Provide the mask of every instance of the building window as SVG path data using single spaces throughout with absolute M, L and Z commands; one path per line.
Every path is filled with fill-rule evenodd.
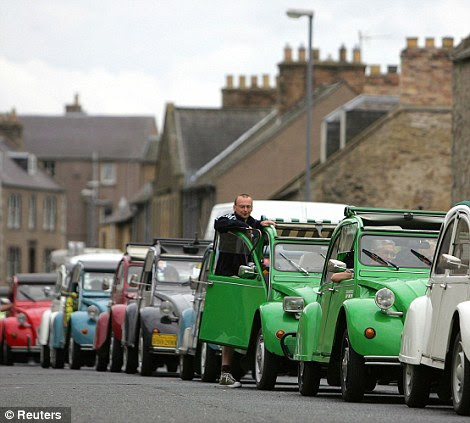
M 8 201 L 8 218 L 7 227 L 13 229 L 19 229 L 21 226 L 21 198 L 19 194 L 10 194 Z
M 48 249 L 47 247 L 44 251 L 43 265 L 44 271 L 45 272 L 51 272 L 53 271 L 52 256 L 53 249 Z
M 44 169 L 47 174 L 52 177 L 54 177 L 56 173 L 55 164 L 55 162 L 53 161 L 44 161 Z
M 57 213 L 56 206 L 56 198 L 51 196 L 45 197 L 44 204 L 43 227 L 44 231 L 55 231 Z
M 19 247 L 9 247 L 8 249 L 7 264 L 7 270 L 8 276 L 12 276 L 16 274 L 20 273 L 21 269 L 21 251 Z
M 101 173 L 100 178 L 101 184 L 106 185 L 114 185 L 116 182 L 116 167 L 115 163 L 101 163 Z
M 33 231 L 36 227 L 36 215 L 37 211 L 36 200 L 36 196 L 32 195 L 29 199 L 28 218 L 28 229 Z

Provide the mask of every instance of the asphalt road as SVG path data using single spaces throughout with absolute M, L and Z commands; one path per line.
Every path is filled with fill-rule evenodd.
M 410 409 L 405 405 L 395 386 L 379 386 L 360 403 L 344 403 L 338 390 L 322 384 L 319 396 L 311 398 L 299 395 L 295 378 L 281 378 L 283 383 L 278 385 L 274 391 L 258 391 L 251 379 L 244 379 L 242 389 L 221 389 L 215 384 L 203 383 L 197 379 L 190 381 L 181 381 L 177 375 L 160 373 L 150 377 L 105 372 L 101 373 L 86 367 L 79 371 L 46 369 L 32 364 L 16 364 L 12 367 L 0 366 L 0 407 L 71 407 L 72 422 L 166 422 L 210 423 L 215 422 L 267 422 L 271 423 L 302 422 L 404 422 L 408 423 L 419 422 L 469 422 L 469 418 L 457 416 L 450 405 L 440 404 L 434 396 L 432 404 L 423 409 Z M 7 422 L 5 415 L 0 415 L 0 423 Z

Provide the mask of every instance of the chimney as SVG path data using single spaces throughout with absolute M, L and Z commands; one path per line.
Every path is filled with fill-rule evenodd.
M 428 37 L 426 38 L 425 39 L 425 47 L 428 48 L 434 48 L 434 38 L 432 37 Z
M 257 88 L 258 86 L 257 80 L 257 76 L 256 75 L 252 75 L 254 76 L 251 76 L 251 88 Z
M 245 89 L 246 87 L 246 77 L 244 75 L 240 75 L 239 78 L 239 88 L 241 89 Z
M 388 65 L 387 69 L 387 73 L 392 74 L 396 74 L 398 70 L 398 66 L 394 65 Z
M 229 89 L 233 89 L 233 75 L 227 75 L 226 78 L 226 88 Z
M 298 61 L 301 62 L 305 62 L 306 60 L 306 51 L 305 47 L 301 46 L 300 46 L 298 50 Z
M 445 48 L 453 48 L 453 37 L 443 37 L 442 40 L 442 47 Z
M 353 50 L 353 63 L 357 64 L 361 63 L 361 49 L 357 47 L 356 46 Z
M 375 76 L 380 75 L 380 65 L 371 65 L 370 68 L 370 74 Z
M 269 89 L 269 75 L 267 74 L 263 74 L 262 78 L 263 82 L 263 88 L 265 89 Z
M 344 45 L 344 44 L 340 47 L 339 52 L 339 61 L 342 63 L 346 62 L 346 49 Z
M 313 61 L 319 61 L 320 57 L 320 50 L 318 48 L 314 48 L 313 51 Z
M 82 108 L 80 104 L 79 97 L 79 96 L 77 92 L 74 97 L 74 103 L 65 106 L 65 110 L 66 114 L 83 114 Z
M 292 51 L 291 47 L 287 45 L 284 49 L 284 62 L 289 63 L 287 62 L 292 62 Z
M 408 37 L 406 40 L 407 44 L 407 48 L 417 48 L 418 46 L 418 42 L 417 44 L 418 38 L 416 37 Z

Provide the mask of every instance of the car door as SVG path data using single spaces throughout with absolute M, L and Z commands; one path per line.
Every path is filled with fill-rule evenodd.
M 243 232 L 229 232 L 221 234 L 217 234 L 210 269 L 201 323 L 200 334 L 201 340 L 218 344 L 232 346 L 244 349 L 248 347 L 254 315 L 260 304 L 266 301 L 267 295 L 267 286 L 263 277 L 259 259 L 253 251 L 260 237 L 260 233 L 255 234 L 255 229 L 251 233 Z M 237 272 L 243 262 L 251 263 L 249 267 L 252 271 L 241 274 Z M 233 263 L 232 269 L 226 272 L 220 265 L 223 261 Z M 229 262 L 227 254 L 232 254 L 234 258 Z
M 450 249 L 450 254 L 461 260 L 462 266 L 457 267 L 453 267 L 447 270 L 447 275 L 441 286 L 441 295 L 439 309 L 439 315 L 435 322 L 435 326 L 433 332 L 434 340 L 433 338 L 432 359 L 444 362 L 447 351 L 448 341 L 450 334 L 453 315 L 456 309 L 457 305 L 468 297 L 469 279 L 470 241 L 469 221 L 467 216 L 463 212 L 459 212 L 455 223 L 456 229 L 453 234 Z

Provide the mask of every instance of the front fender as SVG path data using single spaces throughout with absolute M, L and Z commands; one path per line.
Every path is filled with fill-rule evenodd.
M 459 314 L 460 324 L 460 329 L 462 341 L 464 352 L 467 358 L 470 359 L 470 324 L 467 323 L 470 322 L 470 301 L 466 301 L 461 303 L 457 306 L 457 310 Z
M 52 321 L 50 337 L 49 343 L 51 348 L 64 348 L 65 344 L 65 332 L 63 322 L 64 324 L 64 316 L 62 312 L 58 312 L 55 316 Z
M 298 326 L 296 341 L 296 347 L 294 357 L 293 355 L 294 360 L 303 361 L 312 361 L 318 350 L 318 345 L 320 337 L 320 330 L 322 318 L 322 313 L 321 304 L 314 302 L 307 305 L 302 312 L 301 315 Z
M 105 311 L 100 314 L 97 321 L 95 330 L 94 339 L 94 349 L 100 349 L 104 345 L 107 338 L 108 333 L 109 317 L 109 312 Z
M 178 330 L 177 322 L 163 321 L 164 315 L 160 311 L 160 307 L 146 307 L 141 310 L 140 314 L 141 326 L 143 336 L 143 340 L 145 345 L 151 345 L 151 337 L 154 329 L 158 329 L 159 332 L 165 334 L 177 334 Z
M 191 347 L 192 343 L 191 335 L 193 332 L 193 327 L 194 323 L 195 313 L 193 308 L 186 308 L 181 314 L 180 320 L 178 325 L 177 348 L 178 350 L 187 351 Z
M 407 312 L 402 334 L 399 358 L 400 362 L 416 365 L 420 364 L 422 355 L 427 345 L 429 338 L 430 327 L 429 323 L 432 318 L 432 307 L 430 300 L 427 296 L 421 296 L 412 301 Z
M 139 312 L 136 302 L 128 305 L 126 309 L 125 316 L 123 334 L 124 340 L 124 344 L 131 347 L 135 347 L 138 340 L 139 318 Z
M 52 319 L 52 313 L 50 309 L 43 312 L 38 330 L 38 343 L 41 345 L 47 345 L 48 343 L 49 334 L 49 330 Z
M 346 315 L 348 334 L 351 345 L 358 354 L 365 356 L 398 356 L 400 351 L 400 340 L 403 327 L 403 318 L 399 316 L 389 316 L 382 312 L 377 306 L 373 298 L 354 298 L 356 299 L 346 300 L 343 304 Z M 377 334 L 371 339 L 366 338 L 364 334 L 367 328 L 373 328 Z
M 70 320 L 71 334 L 75 343 L 82 345 L 93 345 L 94 336 L 96 325 L 96 321 L 88 317 L 88 313 L 85 311 L 76 311 L 71 314 Z
M 280 302 L 263 303 L 260 307 L 261 326 L 265 348 L 272 353 L 283 357 L 284 355 L 281 346 L 280 339 L 276 337 L 276 332 L 280 330 L 284 331 L 284 333 L 291 332 L 297 332 L 299 322 L 292 313 L 288 313 L 283 310 L 283 304 Z
M 117 341 L 121 341 L 122 337 L 122 332 L 124 321 L 127 306 L 123 304 L 117 304 L 112 307 L 112 312 L 111 314 L 113 335 Z
M 3 342 L 10 346 L 16 346 L 21 347 L 30 345 L 31 346 L 36 345 L 36 335 L 33 327 L 29 327 L 21 326 L 16 318 L 17 317 L 9 317 L 4 320 L 4 328 L 3 326 L 4 337 Z

